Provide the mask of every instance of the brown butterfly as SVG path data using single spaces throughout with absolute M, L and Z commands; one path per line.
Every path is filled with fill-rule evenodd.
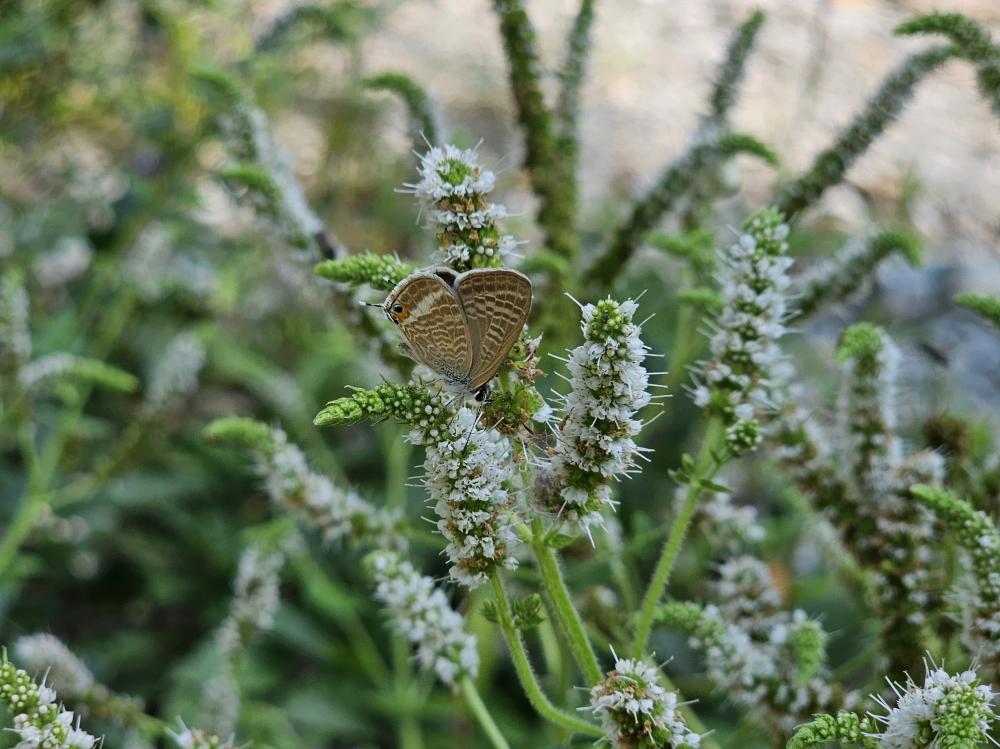
M 460 385 L 482 402 L 488 398 L 489 384 L 519 337 L 530 311 L 532 286 L 528 278 L 517 271 L 499 268 L 475 269 L 458 274 L 445 267 L 433 271 L 414 273 L 397 284 L 380 306 L 388 318 L 398 327 L 405 339 L 403 348 L 407 355 L 438 373 L 451 385 Z

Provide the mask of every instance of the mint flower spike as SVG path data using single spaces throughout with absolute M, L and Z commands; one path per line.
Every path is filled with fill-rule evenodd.
M 401 512 L 394 508 L 376 507 L 362 498 L 352 489 L 339 486 L 325 476 L 311 470 L 302 449 L 289 441 L 283 430 L 246 418 L 226 418 L 215 421 L 205 429 L 207 439 L 239 444 L 253 451 L 266 493 L 275 507 L 294 516 L 303 528 L 318 531 L 325 542 L 336 542 L 348 538 L 357 543 L 375 543 L 395 548 L 405 548 L 406 540 L 403 534 L 405 522 Z
M 995 327 L 1000 331 L 1000 298 L 970 292 L 967 292 L 956 295 L 955 302 L 959 305 L 977 314 Z
M 926 660 L 924 664 L 926 673 L 923 685 L 919 686 L 909 677 L 904 685 L 888 681 L 896 696 L 895 706 L 883 697 L 874 698 L 887 713 L 886 715 L 869 714 L 883 729 L 877 736 L 883 749 L 947 748 L 962 749 L 997 743 L 990 734 L 990 727 L 997 717 L 992 708 L 992 703 L 996 695 L 989 686 L 981 683 L 973 669 L 952 675 Z
M 698 749 L 702 737 L 688 728 L 679 710 L 678 695 L 660 685 L 658 669 L 646 660 L 621 659 L 615 653 L 615 668 L 607 673 L 605 679 L 590 689 L 591 704 L 589 710 L 600 716 L 605 737 L 614 749 Z
M 798 725 L 811 714 L 837 708 L 842 699 L 826 681 L 825 668 L 826 636 L 821 627 L 801 610 L 791 612 L 776 610 L 755 620 L 744 615 L 740 623 L 730 620 L 719 606 L 693 603 L 670 602 L 660 607 L 656 616 L 659 624 L 680 629 L 689 635 L 691 646 L 703 652 L 709 681 L 732 701 L 741 706 L 775 737 L 787 739 Z M 731 615 L 735 607 L 728 605 Z
M 518 542 L 511 517 L 515 503 L 513 450 L 509 440 L 497 430 L 477 428 L 477 412 L 467 406 L 454 411 L 448 406 L 448 395 L 421 384 L 400 385 L 385 383 L 371 390 L 355 389 L 352 395 L 329 403 L 316 417 L 315 423 L 320 426 L 353 423 L 366 419 L 376 422 L 392 417 L 412 427 L 407 440 L 426 447 L 423 482 L 438 517 L 437 528 L 447 540 L 445 552 L 451 562 L 450 577 L 468 587 L 477 587 L 485 582 L 492 571 L 515 568 L 517 562 L 513 552 Z
M 793 293 L 794 301 L 792 314 L 796 319 L 809 316 L 824 306 L 853 297 L 863 288 L 881 262 L 899 252 L 912 267 L 920 264 L 920 248 L 918 240 L 908 233 L 892 230 L 885 230 L 868 239 L 851 241 L 838 250 L 833 257 L 822 261 L 795 280 Z
M 154 367 L 149 379 L 142 408 L 147 419 L 170 409 L 183 397 L 192 393 L 198 386 L 199 375 L 206 361 L 206 350 L 198 336 L 192 332 L 185 332 L 177 335 L 169 342 Z
M 450 561 L 450 577 L 468 588 L 476 588 L 485 583 L 497 570 L 517 568 L 514 552 L 519 543 L 512 517 L 516 500 L 514 482 L 516 470 L 510 440 L 495 429 L 480 429 L 476 427 L 477 412 L 464 406 L 450 420 L 445 429 L 432 436 L 424 428 L 411 430 L 409 441 L 426 447 L 423 484 L 438 516 L 437 527 L 447 541 L 445 553 Z
M 865 107 L 838 136 L 835 142 L 816 157 L 809 169 L 783 189 L 778 200 L 778 208 L 791 221 L 804 210 L 816 203 L 827 189 L 841 182 L 852 165 L 892 123 L 912 98 L 918 82 L 956 54 L 951 45 L 935 48 L 911 55 L 884 79 L 876 92 L 868 101 Z
M 740 86 L 744 78 L 746 62 L 755 45 L 758 34 L 765 20 L 765 14 L 758 9 L 752 12 L 733 34 L 728 43 L 725 57 L 718 69 L 710 98 L 710 110 L 706 122 L 718 126 L 724 125 L 728 119 L 728 114 L 738 95 Z
M 845 480 L 856 482 L 860 496 L 871 493 L 877 496 L 893 491 L 897 484 L 897 473 L 902 462 L 902 442 L 896 434 L 896 383 L 900 354 L 899 349 L 883 330 L 869 323 L 859 323 L 848 328 L 843 334 L 836 358 L 843 363 L 844 371 L 838 413 L 841 418 L 840 431 L 843 442 L 842 453 L 844 457 L 843 474 Z
M 943 13 L 935 11 L 924 15 L 919 15 L 897 26 L 895 33 L 902 35 L 931 34 L 943 34 L 954 44 L 956 55 L 964 58 L 976 65 L 976 82 L 981 95 L 986 99 L 995 115 L 1000 116 L 1000 44 L 995 43 L 985 29 L 971 18 L 955 13 Z
M 282 238 L 291 245 L 300 249 L 315 251 L 317 247 L 336 258 L 345 254 L 344 248 L 326 229 L 323 223 L 310 207 L 301 184 L 295 175 L 289 156 L 274 139 L 266 114 L 257 107 L 250 92 L 239 82 L 220 70 L 202 67 L 192 72 L 194 78 L 214 91 L 228 109 L 220 118 L 220 125 L 235 162 L 222 171 L 222 176 L 247 191 L 255 208 L 276 221 Z
M 0 664 L 0 699 L 5 705 L 13 721 L 13 731 L 21 738 L 18 746 L 27 749 L 92 749 L 99 744 L 98 739 L 80 728 L 79 718 L 71 711 L 65 709 L 57 700 L 57 693 L 44 683 L 37 685 L 26 672 L 9 663 L 5 649 Z
M 420 204 L 429 226 L 435 228 L 440 259 L 455 270 L 464 271 L 472 268 L 499 267 L 518 245 L 513 236 L 501 234 L 496 224 L 507 216 L 506 207 L 488 201 L 487 196 L 495 187 L 495 173 L 478 165 L 477 147 L 463 150 L 451 144 L 432 148 L 420 157 L 419 172 L 421 178 L 418 182 L 404 185 L 400 192 L 412 193 Z
M 228 615 L 216 634 L 216 648 L 221 660 L 220 671 L 205 683 L 202 696 L 200 723 L 216 735 L 232 735 L 239 715 L 241 701 L 236 674 L 239 661 L 249 642 L 257 635 L 273 627 L 275 612 L 279 604 L 279 574 L 285 560 L 283 550 L 251 545 L 246 548 L 240 558 Z
M 957 589 L 955 597 L 960 609 L 963 643 L 969 652 L 977 653 L 982 660 L 995 668 L 1000 665 L 1000 533 L 989 514 L 977 510 L 969 503 L 942 489 L 926 485 L 913 485 L 911 489 L 912 494 L 941 521 L 951 533 L 964 553 L 967 581 Z
M 574 158 L 578 147 L 578 125 L 581 96 L 581 89 L 586 70 L 586 61 L 591 45 L 591 31 L 595 15 L 594 10 L 595 0 L 580 0 L 576 16 L 567 39 L 565 58 L 561 69 L 558 74 L 560 82 L 559 93 L 554 113 L 562 148 Z
M 594 304 L 581 305 L 584 343 L 570 351 L 566 360 L 570 392 L 562 398 L 563 421 L 556 434 L 555 454 L 550 466 L 551 476 L 538 476 L 545 482 L 558 481 L 558 491 L 538 491 L 542 507 L 565 531 L 590 533 L 591 526 L 602 524 L 602 512 L 614 505 L 611 496 L 611 482 L 637 471 L 636 463 L 644 451 L 634 441 L 644 424 L 635 418 L 637 412 L 655 400 L 650 393 L 649 373 L 642 364 L 650 352 L 641 339 L 641 325 L 632 320 L 638 306 L 634 299 L 618 302 L 609 298 Z
M 827 746 L 832 742 L 857 746 L 863 749 L 880 749 L 881 745 L 875 734 L 877 734 L 877 725 L 870 716 L 861 717 L 854 713 L 846 712 L 839 712 L 835 715 L 818 715 L 810 722 L 799 727 L 787 745 L 787 749 L 820 749 Z
M 85 714 L 97 713 L 113 719 L 128 719 L 142 709 L 142 701 L 133 697 L 115 694 L 105 686 L 97 681 L 88 667 L 57 637 L 46 632 L 18 637 L 13 646 L 13 653 L 16 660 L 32 673 L 45 675 L 45 680 L 50 687 L 79 708 Z
M 337 259 L 323 261 L 315 266 L 314 271 L 318 276 L 337 283 L 344 283 L 354 287 L 366 284 L 376 290 L 389 291 L 399 282 L 414 272 L 414 267 L 393 255 L 378 255 L 368 252 Z
M 409 76 L 398 72 L 383 72 L 366 78 L 361 81 L 362 86 L 373 91 L 386 91 L 396 94 L 404 102 L 410 121 L 415 149 L 420 150 L 426 142 L 431 144 L 439 142 L 439 135 L 442 131 L 439 125 L 434 103 L 426 91 Z
M 22 387 L 29 391 L 40 392 L 62 383 L 77 382 L 89 383 L 121 392 L 133 392 L 139 388 L 139 380 L 130 373 L 99 360 L 59 352 L 40 357 L 21 369 L 19 377 Z
M 409 640 L 417 649 L 417 661 L 423 669 L 433 672 L 445 686 L 453 686 L 464 677 L 475 678 L 479 667 L 479 658 L 475 636 L 466 631 L 463 617 L 451 607 L 443 590 L 436 586 L 432 578 L 419 574 L 409 561 L 402 560 L 397 553 L 381 550 L 371 553 L 366 559 L 366 565 L 376 585 L 375 596 L 387 609 L 394 629 Z
M 9 378 L 16 378 L 22 367 L 31 359 L 32 345 L 29 327 L 29 297 L 19 278 L 11 271 L 0 276 L 0 373 L 5 381 Z
M 757 421 L 775 408 L 771 394 L 784 361 L 777 341 L 785 334 L 788 314 L 789 268 L 793 262 L 787 255 L 788 228 L 781 213 L 768 207 L 747 220 L 737 241 L 720 256 L 717 278 L 722 293 L 723 311 L 708 324 L 710 359 L 691 366 L 693 385 L 689 390 L 696 405 L 721 418 L 726 428 L 725 436 L 727 448 L 736 456 L 755 449 L 762 439 Z

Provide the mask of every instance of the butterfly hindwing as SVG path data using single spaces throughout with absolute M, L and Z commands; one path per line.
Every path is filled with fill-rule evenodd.
M 385 301 L 384 308 L 399 328 L 414 358 L 452 381 L 465 383 L 472 367 L 473 355 L 470 334 L 463 309 L 452 287 L 437 275 L 429 273 L 415 274 L 400 282 Z M 398 304 L 403 311 L 394 312 Z
M 529 314 L 531 305 L 531 281 L 519 272 L 507 269 L 475 269 L 462 274 L 455 280 L 455 288 L 466 319 L 471 344 L 472 360 L 468 378 L 468 389 L 476 390 L 493 378 L 520 334 Z

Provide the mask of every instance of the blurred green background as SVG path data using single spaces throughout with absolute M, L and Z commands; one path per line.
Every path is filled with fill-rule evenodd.
M 373 384 L 384 374 L 368 340 L 356 338 L 333 289 L 312 277 L 310 258 L 275 239 L 217 175 L 226 158 L 213 96 L 189 77 L 198 65 L 224 68 L 251 88 L 293 161 L 315 211 L 345 245 L 425 262 L 432 244 L 411 200 L 395 189 L 414 178 L 413 136 L 399 100 L 361 87 L 363 76 L 393 67 L 426 84 L 455 142 L 482 145 L 484 162 L 500 171 L 498 197 L 515 215 L 507 225 L 518 238 L 537 239 L 496 34 L 496 22 L 485 2 L 348 2 L 327 4 L 323 23 L 287 23 L 283 2 L 1 0 L 0 5 L 0 266 L 23 277 L 30 294 L 34 352 L 68 351 L 104 360 L 146 379 L 170 339 L 181 330 L 195 330 L 209 352 L 198 390 L 147 428 L 109 482 L 35 527 L 0 591 L 1 642 L 40 630 L 57 634 L 115 691 L 143 696 L 149 711 L 167 720 L 197 717 L 202 683 L 212 673 L 212 634 L 225 615 L 239 551 L 273 515 L 243 452 L 206 443 L 200 431 L 212 418 L 238 414 L 281 425 L 315 466 L 378 504 L 399 491 L 421 462 L 393 423 L 320 432 L 310 423 L 315 410 L 350 384 Z M 957 288 L 986 289 L 1000 280 L 997 254 L 1000 132 L 963 70 L 937 78 L 853 182 L 835 191 L 792 239 L 804 265 L 875 220 L 913 228 L 926 239 L 928 264 L 921 272 L 891 264 L 862 298 L 814 322 L 790 345 L 820 404 L 833 404 L 832 347 L 844 324 L 861 316 L 881 322 L 904 344 L 905 435 L 919 444 L 923 419 L 945 411 L 975 417 L 977 434 L 996 422 L 1000 350 L 981 326 L 946 301 Z M 396 747 L 400 715 L 415 716 L 427 747 L 483 745 L 461 702 L 406 666 L 406 652 L 388 636 L 359 567 L 359 552 L 306 539 L 312 552 L 285 568 L 277 625 L 254 645 L 243 665 L 244 704 L 237 738 L 272 747 Z M 584 90 L 582 165 L 586 249 L 594 248 L 693 129 L 712 66 L 748 4 L 721 2 L 599 6 L 592 78 Z M 738 114 L 742 126 L 776 146 L 796 171 L 847 117 L 906 42 L 884 51 L 888 30 L 919 3 L 775 3 Z M 793 603 L 823 617 L 834 668 L 875 656 L 873 622 L 823 564 L 824 550 L 811 521 L 764 461 L 731 474 L 740 501 L 756 505 L 770 532 L 764 553 Z M 664 413 L 643 435 L 653 463 L 619 491 L 632 587 L 640 591 L 674 499 L 667 475 L 689 443 L 698 415 L 678 386 Z M 66 386 L 35 405 L 40 440 L 66 430 L 52 485 L 64 485 L 106 456 L 136 417 L 142 396 Z M 470 621 L 481 637 L 483 695 L 514 746 L 555 745 L 526 703 L 495 628 L 475 613 Z M 643 336 L 655 352 L 672 351 L 681 265 L 649 248 L 637 258 L 615 295 L 646 293 L 641 310 L 655 315 Z M 725 744 L 748 746 L 764 741 L 698 676 L 700 665 L 678 637 L 658 632 L 654 649 Z M 623 626 L 607 563 L 585 543 L 566 550 L 568 580 L 596 626 L 612 633 Z M 774 185 L 774 172 L 739 161 L 716 228 L 721 242 Z M 0 424 L 0 522 L 13 514 L 26 481 L 8 413 Z M 717 550 L 695 536 L 682 557 L 673 595 L 700 597 Z M 555 50 L 575 4 L 536 2 L 544 54 Z M 426 574 L 447 574 L 435 546 L 411 552 Z M 954 3 L 952 8 L 1000 22 L 993 3 Z M 553 695 L 572 694 L 569 668 L 547 676 Z M 424 513 L 422 489 L 404 489 L 411 516 Z M 534 591 L 533 571 L 525 564 L 515 578 Z M 373 646 L 386 670 L 383 674 L 364 659 Z M 116 746 L 116 727 L 90 725 Z M 528 643 L 544 663 L 539 640 Z

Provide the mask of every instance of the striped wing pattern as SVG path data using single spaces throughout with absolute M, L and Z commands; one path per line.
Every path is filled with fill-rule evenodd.
M 530 312 L 532 287 L 529 279 L 519 272 L 506 269 L 475 269 L 462 274 L 455 280 L 455 290 L 464 312 L 471 342 L 472 362 L 468 377 L 468 389 L 475 391 L 493 378 L 520 334 Z
M 405 339 L 414 358 L 454 382 L 467 382 L 473 361 L 473 352 L 469 329 L 459 299 L 451 287 L 438 276 L 430 273 L 419 273 L 404 279 L 392 291 L 383 306 L 388 312 L 399 303 L 405 310 L 394 319 Z

